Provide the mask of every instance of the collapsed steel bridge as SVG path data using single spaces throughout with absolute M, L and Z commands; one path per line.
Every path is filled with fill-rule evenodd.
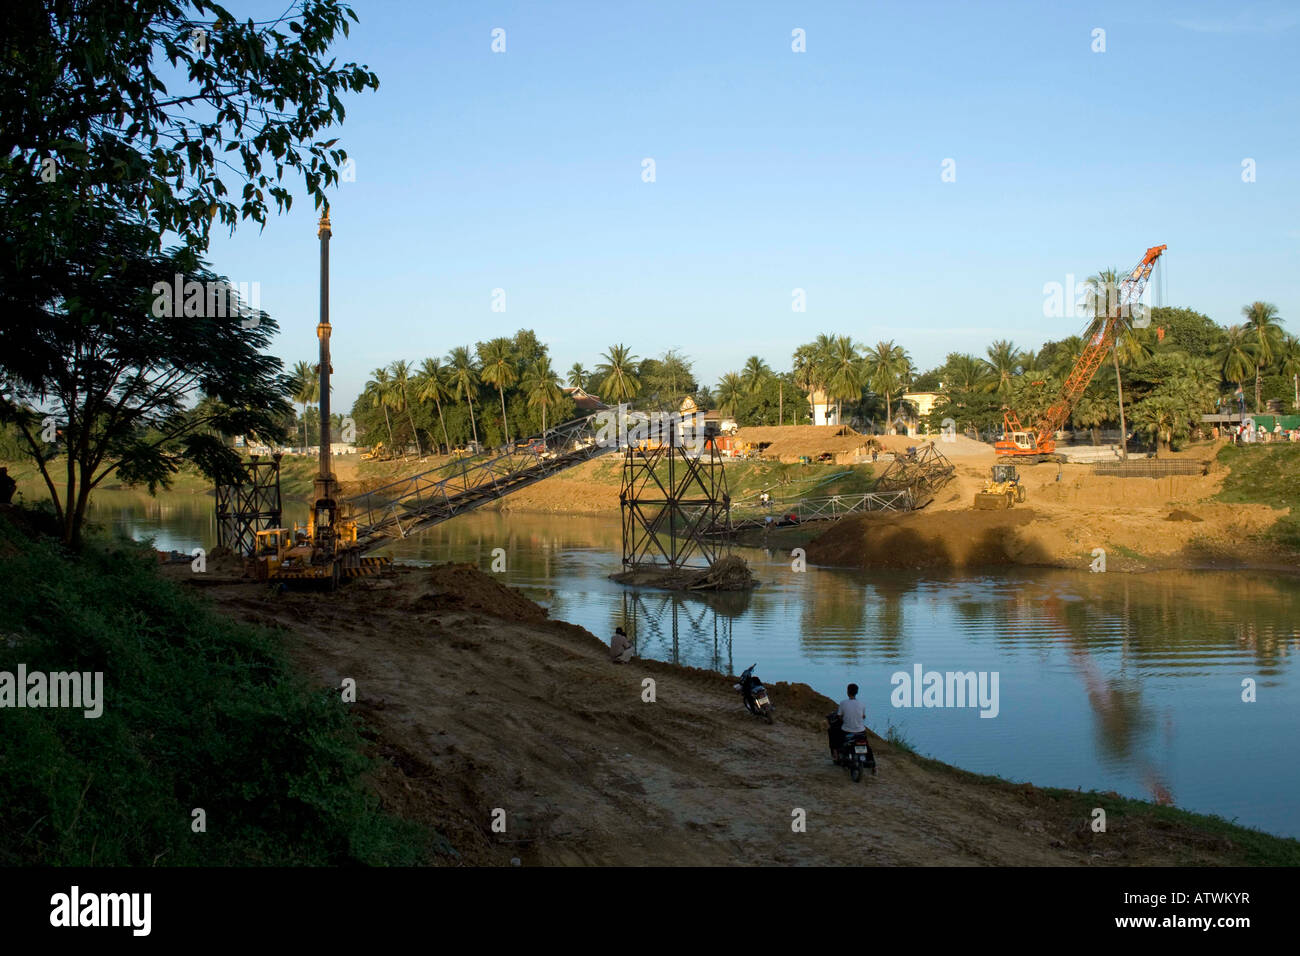
M 620 448 L 620 440 L 606 435 L 610 412 L 598 412 L 554 427 L 543 434 L 516 441 L 502 452 L 461 459 L 342 500 L 343 515 L 357 523 L 357 538 L 361 551 L 368 551 L 420 531 L 501 498 L 510 493 Z

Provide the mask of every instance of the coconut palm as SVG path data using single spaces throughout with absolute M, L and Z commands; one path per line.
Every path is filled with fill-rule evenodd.
M 560 389 L 558 378 L 551 365 L 550 359 L 543 354 L 526 371 L 521 380 L 521 385 L 526 394 L 530 407 L 540 408 L 542 415 L 542 433 L 547 431 L 547 413 L 549 408 L 553 407 L 561 401 L 563 394 Z
M 392 391 L 395 407 L 398 413 L 405 411 L 417 446 L 417 452 L 421 458 L 424 454 L 418 431 L 415 425 L 408 393 L 412 383 L 412 364 L 405 360 L 397 360 L 392 363 L 390 367 L 393 379 L 393 387 Z
M 757 393 L 772 374 L 771 370 L 765 361 L 755 354 L 749 357 L 740 375 L 747 391 L 752 394 Z
M 1216 354 L 1215 361 L 1224 379 L 1237 385 L 1239 391 L 1244 390 L 1244 382 L 1257 367 L 1257 343 L 1251 334 L 1251 330 L 1243 325 L 1234 325 L 1227 329 L 1223 345 Z
M 861 398 L 865 380 L 865 367 L 858 345 L 848 336 L 837 336 L 830 344 L 826 359 L 824 384 L 828 397 L 835 400 L 837 409 L 836 424 L 843 424 L 842 405 L 845 398 L 855 402 Z
M 1262 409 L 1261 379 L 1263 370 L 1274 362 L 1275 355 L 1281 346 L 1283 333 L 1277 307 L 1269 303 L 1257 301 L 1242 308 L 1242 314 L 1247 320 L 1247 326 L 1255 344 L 1255 385 L 1256 413 L 1260 413 Z
M 518 379 L 518 373 L 515 367 L 513 345 L 508 338 L 497 337 L 488 342 L 481 350 L 480 356 L 482 363 L 480 377 L 486 383 L 497 387 L 499 394 L 503 419 L 503 429 L 507 445 L 511 441 L 504 397 L 504 388 L 514 384 Z
M 302 406 L 303 430 L 303 444 L 305 448 L 308 443 L 306 428 L 306 415 L 307 405 L 317 403 L 320 397 L 320 386 L 319 365 L 314 365 L 305 361 L 300 361 L 295 364 L 291 379 L 293 400 Z
M 887 342 L 879 342 L 865 356 L 865 368 L 867 384 L 876 394 L 885 397 L 887 407 L 886 422 L 886 430 L 892 425 L 892 400 L 894 393 L 904 387 L 910 377 L 912 366 L 910 358 L 901 346 L 896 345 L 892 340 Z
M 1076 427 L 1087 428 L 1091 431 L 1092 442 L 1095 446 L 1100 444 L 1099 428 L 1107 420 L 1108 416 L 1104 403 L 1092 396 L 1084 394 L 1076 403 L 1072 412 L 1072 422 Z
M 1290 334 L 1284 334 L 1277 356 L 1278 362 L 1282 374 L 1292 376 L 1295 390 L 1295 397 L 1294 408 L 1300 412 L 1300 340 Z
M 1149 399 L 1140 403 L 1135 413 L 1135 426 L 1150 436 L 1158 454 L 1160 450 L 1168 450 L 1178 423 L 1178 412 L 1173 403 L 1165 399 Z
M 575 362 L 571 367 L 567 375 L 567 382 L 570 387 L 581 388 L 585 388 L 585 384 L 591 373 L 579 362 Z
M 383 410 L 389 443 L 390 453 L 393 446 L 393 439 L 388 409 L 391 405 L 393 385 L 387 368 L 377 368 L 371 372 L 371 380 L 367 382 L 363 393 L 371 407 L 377 407 Z
M 990 390 L 996 387 L 997 381 L 991 373 L 989 363 L 972 355 L 964 353 L 954 353 L 949 355 L 943 371 L 944 380 L 941 386 L 947 389 L 955 389 L 967 391 Z
M 454 394 L 458 397 L 463 394 L 468 402 L 473 440 L 476 446 L 479 444 L 473 407 L 473 394 L 479 381 L 477 364 L 469 346 L 453 348 L 448 358 L 450 369 L 450 381 Z
M 602 376 L 600 388 L 603 394 L 618 403 L 622 403 L 637 395 L 642 385 L 633 372 L 638 357 L 631 354 L 630 349 L 621 344 L 611 345 L 608 351 L 601 356 L 604 360 L 596 369 L 597 374 Z
M 438 358 L 426 358 L 421 365 L 419 375 L 416 381 L 416 399 L 423 402 L 431 400 L 435 402 L 446 449 L 450 451 L 450 444 L 440 399 L 446 397 L 451 398 L 452 394 L 447 378 L 448 368 L 442 365 Z
M 1008 340 L 996 340 L 986 351 L 988 357 L 984 361 L 987 369 L 995 379 L 994 390 L 1004 397 L 1008 394 L 1012 377 L 1020 370 L 1023 354 Z
M 734 372 L 729 372 L 724 375 L 719 383 L 717 395 L 718 408 L 723 414 L 734 415 L 742 397 L 748 393 L 748 389 L 741 375 Z

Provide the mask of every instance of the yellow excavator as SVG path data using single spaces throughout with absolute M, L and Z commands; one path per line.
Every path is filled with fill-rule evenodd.
M 991 480 L 985 483 L 985 488 L 974 496 L 974 507 L 978 510 L 998 510 L 1011 508 L 1017 503 L 1023 503 L 1026 499 L 1025 487 L 1021 482 L 1015 464 L 995 464 L 992 468 Z

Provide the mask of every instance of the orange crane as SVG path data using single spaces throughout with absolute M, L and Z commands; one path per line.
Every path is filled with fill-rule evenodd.
M 1014 411 L 1004 411 L 1004 435 L 995 445 L 996 454 L 1013 460 L 1038 461 L 1055 451 L 1054 434 L 1065 425 L 1075 404 L 1092 380 L 1103 359 L 1116 342 L 1121 319 L 1141 296 L 1156 262 L 1168 246 L 1162 245 L 1148 249 L 1140 262 L 1119 284 L 1114 302 L 1108 302 L 1107 314 L 1095 318 L 1087 330 L 1087 343 L 1053 402 L 1032 429 L 1025 429 Z

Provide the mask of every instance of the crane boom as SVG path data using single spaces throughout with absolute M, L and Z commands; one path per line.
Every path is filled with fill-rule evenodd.
M 1004 436 L 994 447 L 998 455 L 1021 457 L 1035 457 L 1055 452 L 1054 436 L 1065 424 L 1078 400 L 1092 380 L 1105 356 L 1115 344 L 1122 318 L 1129 313 L 1142 294 L 1156 262 L 1168 246 L 1161 245 L 1148 249 L 1140 262 L 1119 283 L 1113 301 L 1108 301 L 1106 314 L 1097 316 L 1088 328 L 1086 344 L 1053 402 L 1031 430 L 1024 429 L 1014 410 L 1004 413 Z

